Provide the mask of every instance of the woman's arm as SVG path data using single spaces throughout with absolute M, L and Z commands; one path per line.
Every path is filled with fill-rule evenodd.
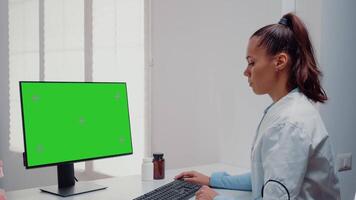
M 225 172 L 216 172 L 211 175 L 210 181 L 209 185 L 213 187 L 218 188 L 230 189 L 248 191 L 252 191 L 251 178 L 251 173 L 249 172 L 244 174 L 232 176 L 228 174 Z
M 263 198 L 272 199 L 296 199 L 300 191 L 306 171 L 311 150 L 311 140 L 304 130 L 292 123 L 286 122 L 270 129 L 263 135 L 262 142 L 261 154 L 264 178 Z

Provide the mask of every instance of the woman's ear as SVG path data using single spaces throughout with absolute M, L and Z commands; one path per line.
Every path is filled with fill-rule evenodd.
M 283 52 L 279 53 L 275 56 L 275 71 L 281 71 L 286 68 L 288 61 L 289 57 L 288 54 L 287 54 Z

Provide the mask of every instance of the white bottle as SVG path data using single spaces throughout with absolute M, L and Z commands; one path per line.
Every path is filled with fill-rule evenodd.
M 153 180 L 153 164 L 152 162 L 153 158 L 151 157 L 145 157 L 147 158 L 143 158 L 142 166 L 141 171 L 142 169 L 141 173 L 142 172 L 141 174 L 143 182 L 144 181 L 148 181 Z

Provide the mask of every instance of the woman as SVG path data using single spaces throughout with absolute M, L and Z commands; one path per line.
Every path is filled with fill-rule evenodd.
M 182 178 L 186 180 L 204 185 L 196 194 L 196 199 L 229 199 L 218 194 L 208 186 L 219 188 L 242 190 L 252 190 L 253 199 L 316 199 L 329 200 L 340 199 L 340 193 L 338 185 L 338 180 L 335 169 L 332 150 L 328 134 L 318 112 L 314 107 L 313 103 L 323 103 L 328 99 L 320 83 L 319 78 L 321 74 L 316 61 L 306 28 L 302 22 L 296 15 L 290 13 L 283 16 L 279 23 L 266 26 L 255 32 L 250 38 L 247 49 L 247 58 L 248 65 L 244 73 L 248 80 L 250 86 L 256 94 L 267 94 L 272 98 L 273 102 L 265 111 L 262 119 L 257 129 L 255 138 L 252 145 L 251 154 L 251 173 L 235 176 L 231 176 L 223 172 L 215 173 L 210 177 L 197 172 L 184 172 L 176 176 L 176 179 Z

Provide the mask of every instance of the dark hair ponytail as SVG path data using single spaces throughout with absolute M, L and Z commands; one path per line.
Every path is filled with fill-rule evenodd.
M 282 17 L 280 23 L 276 24 L 268 25 L 256 31 L 251 37 L 256 36 L 260 38 L 259 46 L 265 47 L 269 55 L 276 55 L 277 53 L 284 52 L 288 54 L 291 58 L 291 68 L 289 76 L 288 87 L 291 89 L 298 87 L 300 91 L 306 95 L 310 99 L 315 102 L 319 102 L 323 103 L 327 100 L 327 96 L 320 83 L 319 77 L 323 75 L 322 74 L 318 67 L 313 48 L 309 38 L 308 32 L 305 26 L 299 17 L 291 13 L 288 13 Z

